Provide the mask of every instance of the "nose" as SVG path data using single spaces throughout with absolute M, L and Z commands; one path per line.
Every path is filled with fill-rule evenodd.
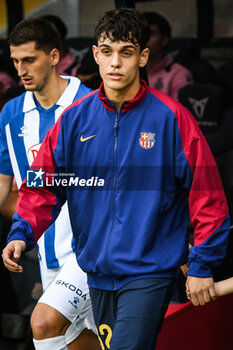
M 112 57 L 111 66 L 114 68 L 119 68 L 121 65 L 121 61 L 119 53 L 118 54 L 117 52 L 113 54 Z
M 20 62 L 18 62 L 17 66 L 18 76 L 20 77 L 24 76 L 27 72 L 26 68 L 24 64 Z

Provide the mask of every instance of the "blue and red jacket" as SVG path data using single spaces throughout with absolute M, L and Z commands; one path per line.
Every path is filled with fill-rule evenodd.
M 72 186 L 50 185 L 34 188 L 28 187 L 25 180 L 20 190 L 19 199 L 9 240 L 21 239 L 27 242 L 27 249 L 31 249 L 44 231 L 56 218 L 62 206 L 67 199 L 75 243 L 75 249 L 79 265 L 88 275 L 89 286 L 107 290 L 114 290 L 135 279 L 153 277 L 169 277 L 175 275 L 178 267 L 187 261 L 188 251 L 188 223 L 190 218 L 194 227 L 195 235 L 195 244 L 189 255 L 189 275 L 200 277 L 212 277 L 212 271 L 221 261 L 225 254 L 230 225 L 228 209 L 217 167 L 206 141 L 191 113 L 180 104 L 163 93 L 149 87 L 143 81 L 141 89 L 133 100 L 124 102 L 119 112 L 105 96 L 103 85 L 97 90 L 72 104 L 62 115 L 56 124 L 49 132 L 33 165 L 33 169 L 42 169 L 49 177 L 52 172 L 56 176 L 67 174 L 66 179 L 70 177 L 92 181 L 92 186 L 87 186 L 87 182 L 77 182 Z M 93 179 L 98 183 L 101 178 L 102 186 L 93 185 Z

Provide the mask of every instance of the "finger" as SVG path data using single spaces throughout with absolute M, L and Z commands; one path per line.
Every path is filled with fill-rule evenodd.
M 2 256 L 5 267 L 9 270 L 15 272 L 22 272 L 22 267 L 17 264 L 17 263 L 12 260 L 11 255 L 10 256 L 7 252 L 3 252 Z
M 199 293 L 198 294 L 199 305 L 203 305 L 202 306 L 206 304 L 205 300 L 204 291 L 203 291 Z
M 194 306 L 199 306 L 199 301 L 196 295 L 194 294 L 192 295 L 191 296 L 191 301 Z
M 13 258 L 16 262 L 17 261 L 20 259 L 21 255 L 21 251 L 20 247 L 16 246 L 13 254 Z
M 211 299 L 211 300 L 215 300 L 217 297 L 217 293 L 215 289 L 216 288 L 212 286 L 212 287 L 209 288 L 209 292 Z
M 184 276 L 187 277 L 188 270 L 188 266 L 185 264 L 180 267 L 180 268 Z
M 209 290 L 205 291 L 203 291 L 203 295 L 204 301 L 205 303 L 209 303 L 212 299 L 210 295 Z
M 23 272 L 23 267 L 18 265 L 19 266 L 14 267 L 16 266 L 9 265 L 7 264 L 5 265 L 8 270 L 16 273 L 20 273 Z
M 13 267 L 11 265 L 5 264 L 5 266 L 9 271 L 17 273 L 19 272 L 19 273 L 23 272 L 23 268 L 21 266 Z
M 5 265 L 7 269 L 12 269 L 16 271 L 20 269 L 21 269 L 23 268 L 9 258 L 5 258 L 4 261 L 4 265 Z
M 189 287 L 186 287 L 186 295 L 189 300 L 191 300 L 191 295 Z
M 5 259 L 7 260 L 4 260 L 4 264 L 6 268 L 10 271 L 15 272 L 22 272 L 23 268 L 22 270 L 22 266 L 20 266 L 17 264 L 13 262 L 9 259 Z

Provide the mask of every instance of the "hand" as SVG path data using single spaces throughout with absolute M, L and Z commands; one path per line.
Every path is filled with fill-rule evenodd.
M 185 263 L 187 264 L 183 264 L 181 267 L 180 265 L 180 268 L 185 278 L 187 278 L 187 274 L 189 269 L 189 263 Z M 189 242 L 189 251 L 192 247 L 192 246 Z
M 193 305 L 196 306 L 200 305 L 204 305 L 209 302 L 216 299 L 217 297 L 216 290 L 215 292 L 214 282 L 212 277 L 208 278 L 202 278 L 190 276 L 188 276 L 186 283 L 186 290 L 187 298 L 192 301 Z
M 5 267 L 10 271 L 15 272 L 23 272 L 23 270 L 22 266 L 18 265 L 17 262 L 20 258 L 22 254 L 26 247 L 26 243 L 22 240 L 13 240 L 5 247 L 2 253 L 2 256 Z
M 180 266 L 180 268 L 185 278 L 187 278 L 187 275 L 189 267 L 188 263 L 186 264 L 182 264 L 184 265 Z

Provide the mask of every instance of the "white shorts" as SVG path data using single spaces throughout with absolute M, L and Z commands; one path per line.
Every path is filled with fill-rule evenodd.
M 48 305 L 55 309 L 65 316 L 71 323 L 71 325 L 68 329 L 65 335 L 67 345 L 75 339 L 77 338 L 84 328 L 92 329 L 96 333 L 92 310 L 91 301 L 89 294 L 89 289 L 87 283 L 87 279 L 86 275 L 79 266 L 76 259 L 75 254 L 72 254 L 60 269 L 43 271 L 43 265 L 40 263 L 42 279 L 42 284 L 45 283 L 45 290 L 38 302 L 40 302 Z

